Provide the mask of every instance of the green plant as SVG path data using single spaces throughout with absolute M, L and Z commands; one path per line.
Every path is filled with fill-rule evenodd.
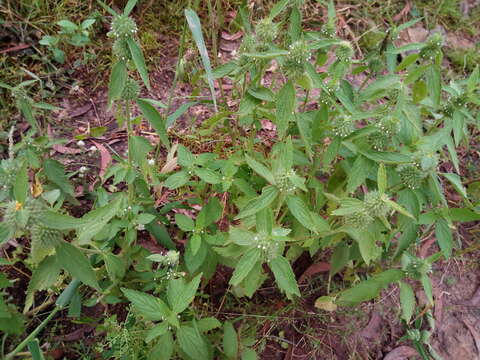
M 42 37 L 39 43 L 47 47 L 52 52 L 54 60 L 62 64 L 65 62 L 65 53 L 61 48 L 65 43 L 77 47 L 84 47 L 90 43 L 90 35 L 89 30 L 95 22 L 96 19 L 90 18 L 85 20 L 80 24 L 76 24 L 68 20 L 62 20 L 57 22 L 57 24 L 60 28 L 58 34 L 54 36 L 47 35 Z
M 320 32 L 302 30 L 301 1 L 279 0 L 266 17 L 253 24 L 245 7 L 240 11 L 245 33 L 237 58 L 211 71 L 198 15 L 190 9 L 185 14 L 201 58 L 210 91 L 213 114 L 195 138 L 201 146 L 171 144 L 167 129 L 194 101 L 170 114 L 170 106 L 148 98 L 140 98 L 140 81 L 150 91 L 150 81 L 132 13 L 137 1 L 129 0 L 121 14 L 98 1 L 111 14 L 112 63 L 108 92 L 108 106 L 115 109 L 117 124 L 126 127 L 128 152 L 125 158 L 117 154 L 96 188 L 87 193 L 93 207 L 81 217 L 69 216 L 65 204 L 77 204 L 70 176 L 59 162 L 47 156 L 50 139 L 29 134 L 16 145 L 10 133 L 9 158 L 1 161 L 0 176 L 5 180 L 1 190 L 2 218 L 0 244 L 23 235 L 30 239 L 30 256 L 26 262 L 32 271 L 24 312 L 36 311 L 34 293 L 50 288 L 52 298 L 65 287 L 65 279 L 72 276 L 75 287 L 66 287 L 74 304 L 86 304 L 130 302 L 131 306 L 125 322 L 112 316 L 101 325 L 107 336 L 98 347 L 107 356 L 121 359 L 152 358 L 212 359 L 216 357 L 256 359 L 254 343 L 242 338 L 241 326 L 226 320 L 223 324 L 200 306 L 200 300 L 208 296 L 203 289 L 221 264 L 232 269 L 229 286 L 235 296 L 251 298 L 270 277 L 293 303 L 302 296 L 292 264 L 305 252 L 313 255 L 331 253 L 327 294 L 316 301 L 317 308 L 330 311 L 376 298 L 389 284 L 399 284 L 403 319 L 407 326 L 417 326 L 408 335 L 422 353 L 429 336 L 414 317 L 415 301 L 412 285 L 419 281 L 432 305 L 433 299 L 429 274 L 433 262 L 455 254 L 454 222 L 479 220 L 478 207 L 471 203 L 460 176 L 460 167 L 456 147 L 469 144 L 470 128 L 477 125 L 480 75 L 477 67 L 468 78 L 444 83 L 442 76 L 442 39 L 436 34 L 425 42 L 395 47 L 395 36 L 418 20 L 392 28 L 365 58 L 359 58 L 350 42 L 337 37 L 335 7 L 329 2 L 328 19 Z M 212 80 L 229 77 L 236 86 L 231 96 L 240 104 L 235 112 L 215 92 Z M 38 350 L 33 341 L 44 325 L 68 304 L 60 296 L 55 308 L 40 326 L 6 356 L 10 359 L 29 343 L 34 351 Z M 419 241 L 434 233 L 440 250 L 427 258 L 415 257 Z M 145 118 L 160 138 L 157 149 L 140 133 L 138 123 Z M 216 148 L 202 142 L 202 134 L 218 130 L 228 134 Z M 450 208 L 443 189 L 449 183 L 462 198 L 461 208 Z M 33 128 L 36 123 L 31 113 L 33 102 L 23 95 L 18 106 Z M 140 245 L 139 239 L 148 235 L 164 248 L 153 253 Z M 352 275 L 343 286 L 330 287 L 332 277 L 345 271 Z M 167 165 L 158 171 L 160 147 L 167 149 Z M 264 79 L 274 60 L 279 65 L 267 87 Z M 276 131 L 266 142 L 261 132 L 265 122 Z M 440 163 L 451 162 L 455 172 L 441 172 Z M 160 207 L 157 195 L 168 188 L 166 199 Z M 141 115 L 133 119 L 133 107 L 138 107 Z M 20 93 L 21 87 L 5 88 Z M 315 65 L 326 66 L 321 73 Z

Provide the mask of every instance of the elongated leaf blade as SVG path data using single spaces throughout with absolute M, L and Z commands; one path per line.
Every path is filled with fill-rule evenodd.
M 203 65 L 205 69 L 206 74 L 214 105 L 215 112 L 218 112 L 212 71 L 210 61 L 203 37 L 201 25 L 200 20 L 198 16 L 194 10 L 190 9 L 185 9 L 185 15 L 194 40 L 199 51 Z
M 235 219 L 239 219 L 256 214 L 259 211 L 265 208 L 271 204 L 277 197 L 279 191 L 276 187 L 272 186 L 268 186 L 264 188 L 264 189 L 261 195 L 247 203 L 247 204 L 240 212 Z
M 134 39 L 128 37 L 127 41 L 128 45 L 131 55 L 136 68 L 139 73 L 142 80 L 147 88 L 147 89 L 151 90 L 151 88 L 149 80 L 148 71 L 145 63 L 145 59 L 142 51 L 140 47 Z
M 152 126 L 158 135 L 163 144 L 169 149 L 170 148 L 170 144 L 167 133 L 166 128 L 165 122 L 163 118 L 153 105 L 146 101 L 142 99 L 137 99 L 137 103 L 142 113 Z

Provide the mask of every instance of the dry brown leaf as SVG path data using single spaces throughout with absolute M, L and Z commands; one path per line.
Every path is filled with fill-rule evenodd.
M 399 346 L 388 353 L 384 358 L 384 360 L 407 360 L 411 357 L 418 355 L 417 351 L 415 349 L 408 346 Z
M 221 35 L 222 39 L 229 41 L 234 41 L 239 39 L 243 36 L 243 32 L 241 31 L 239 31 L 233 34 L 230 34 L 224 31 L 223 31 Z
M 298 281 L 300 283 L 302 283 L 313 276 L 319 273 L 326 272 L 330 271 L 330 266 L 328 263 L 322 262 L 318 262 L 320 263 L 315 263 L 309 266 L 305 271 L 300 277 Z
M 100 178 L 101 177 L 105 174 L 106 170 L 112 161 L 112 159 L 111 155 L 106 148 L 102 145 L 93 141 L 92 142 L 97 148 L 100 152 L 101 156 L 100 173 L 99 171 Z

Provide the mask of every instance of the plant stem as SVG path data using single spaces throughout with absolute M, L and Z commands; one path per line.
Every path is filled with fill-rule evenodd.
M 56 314 L 57 312 L 61 310 L 61 308 L 57 306 L 54 309 L 48 316 L 48 317 L 41 322 L 34 331 L 31 332 L 13 351 L 6 355 L 5 360 L 10 360 L 14 358 L 16 354 L 20 352 L 27 344 L 35 338 L 38 334 L 47 324 Z
M 130 101 L 127 100 L 125 104 L 125 119 L 127 127 L 127 136 L 128 158 L 128 166 L 129 170 L 133 170 L 133 164 L 130 138 L 133 134 L 132 126 L 131 122 L 130 113 Z M 130 206 L 133 203 L 134 187 L 133 183 L 129 183 L 128 186 L 128 200 Z

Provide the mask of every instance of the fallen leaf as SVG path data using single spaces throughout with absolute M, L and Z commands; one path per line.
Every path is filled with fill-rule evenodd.
M 105 174 L 106 170 L 112 161 L 112 159 L 111 155 L 106 148 L 102 145 L 92 140 L 92 142 L 98 149 L 100 151 L 101 157 L 100 171 L 99 174 L 101 178 Z
M 326 272 L 330 271 L 330 267 L 329 263 L 322 262 L 318 262 L 311 265 L 310 265 L 300 277 L 298 283 L 302 283 L 313 276 L 319 273 Z
M 418 355 L 417 351 L 415 349 L 408 346 L 399 346 L 391 351 L 385 356 L 383 360 L 407 360 L 411 357 Z
M 233 34 L 230 34 L 224 31 L 223 31 L 221 35 L 222 39 L 229 41 L 234 41 L 239 39 L 243 36 L 243 32 L 241 31 L 239 31 Z
M 479 357 L 477 358 L 480 358 L 480 336 L 479 334 L 469 321 L 465 320 L 467 319 L 462 319 L 462 320 L 465 325 L 469 330 L 471 334 L 474 339 L 477 350 L 478 354 L 479 352 Z
M 411 9 L 411 5 L 410 1 L 407 1 L 407 2 L 402 10 L 396 15 L 393 18 L 394 21 L 397 22 L 403 18 L 409 13 Z
M 334 298 L 329 296 L 322 296 L 316 300 L 314 306 L 319 309 L 327 311 L 335 311 L 337 310 L 337 306 L 334 302 Z
M 90 103 L 88 103 L 80 107 L 74 109 L 73 111 L 69 112 L 69 116 L 73 118 L 76 117 L 78 117 L 86 113 L 92 108 L 92 104 Z

